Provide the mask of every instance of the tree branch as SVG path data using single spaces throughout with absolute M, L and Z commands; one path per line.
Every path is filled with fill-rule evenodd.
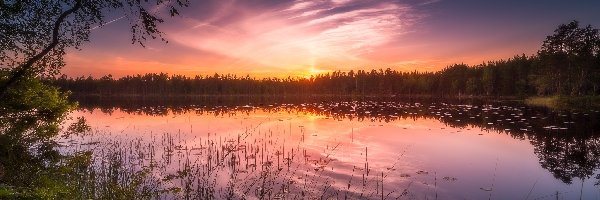
M 30 72 L 35 62 L 39 61 L 42 58 L 55 48 L 59 43 L 59 37 L 60 25 L 64 22 L 67 17 L 81 8 L 82 4 L 81 0 L 76 0 L 75 5 L 71 8 L 62 13 L 57 19 L 54 24 L 52 34 L 52 42 L 45 48 L 39 53 L 27 60 L 24 64 L 17 68 L 16 68 L 14 72 L 8 81 L 0 87 L 0 98 L 4 98 L 5 95 L 8 89 L 9 88 L 20 80 L 26 75 Z

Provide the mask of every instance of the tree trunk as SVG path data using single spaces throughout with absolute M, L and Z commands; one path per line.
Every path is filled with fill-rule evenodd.
M 34 56 L 30 58 L 22 65 L 14 69 L 12 74 L 6 83 L 0 86 L 0 98 L 4 98 L 8 89 L 21 80 L 26 76 L 30 74 L 34 64 L 41 59 L 56 47 L 59 43 L 59 34 L 60 26 L 65 19 L 71 14 L 75 12 L 80 9 L 82 5 L 81 0 L 76 0 L 75 5 L 61 14 L 54 23 L 52 35 L 52 40 L 50 44 L 39 53 Z

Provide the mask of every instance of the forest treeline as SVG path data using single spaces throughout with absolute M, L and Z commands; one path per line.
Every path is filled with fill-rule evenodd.
M 49 79 L 53 84 L 77 94 L 114 95 L 307 95 L 312 94 L 335 95 L 424 95 L 447 96 L 467 95 L 480 96 L 510 96 L 553 95 L 581 96 L 586 95 L 600 95 L 600 32 L 591 26 L 581 27 L 577 21 L 558 26 L 553 35 L 547 36 L 537 54 L 529 56 L 521 55 L 508 59 L 488 62 L 477 65 L 456 64 L 449 66 L 438 72 L 402 72 L 390 69 L 347 71 L 349 72 L 337 71 L 305 78 L 290 77 L 286 78 L 266 78 L 260 79 L 232 74 L 219 74 L 191 77 L 161 73 L 152 73 L 141 75 L 132 75 L 114 79 L 110 74 L 100 78 L 86 77 L 71 78 L 64 76 Z

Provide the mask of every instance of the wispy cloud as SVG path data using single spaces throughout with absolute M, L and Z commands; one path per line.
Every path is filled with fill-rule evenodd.
M 297 0 L 274 8 L 268 7 L 251 8 L 230 3 L 221 8 L 226 10 L 216 10 L 214 15 L 204 19 L 197 19 L 191 18 L 186 22 L 189 28 L 180 30 L 171 35 L 170 40 L 182 45 L 216 53 L 232 58 L 231 65 L 257 64 L 266 67 L 294 70 L 311 68 L 323 66 L 337 66 L 362 65 L 370 63 L 368 58 L 362 55 L 378 51 L 379 47 L 391 44 L 405 33 L 411 31 L 411 26 L 423 17 L 414 10 L 412 5 L 399 3 L 394 1 L 342 0 Z

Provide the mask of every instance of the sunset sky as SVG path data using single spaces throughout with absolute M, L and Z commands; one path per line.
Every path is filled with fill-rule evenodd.
M 199 74 L 229 73 L 261 77 L 270 76 L 286 77 L 291 76 L 300 77 L 327 71 L 390 68 L 403 71 L 437 71 L 452 63 L 478 64 L 485 61 L 512 57 L 517 54 L 533 55 L 539 48 L 546 35 L 552 34 L 557 25 L 578 19 L 583 25 L 590 24 L 596 28 L 600 28 L 600 1 L 575 1 L 553 0 L 535 1 L 501 0 L 496 1 L 470 0 L 222 0 L 210 0 L 200 1 L 190 0 L 190 6 L 181 10 L 181 16 L 173 18 L 168 17 L 161 27 L 169 43 L 154 41 L 147 43 L 146 48 L 132 44 L 128 21 L 117 14 L 108 17 L 109 23 L 92 31 L 91 42 L 84 45 L 82 51 L 70 50 L 66 57 L 67 65 L 62 72 L 70 76 L 100 76 L 108 74 L 118 77 L 130 74 L 162 72 L 192 76 Z

